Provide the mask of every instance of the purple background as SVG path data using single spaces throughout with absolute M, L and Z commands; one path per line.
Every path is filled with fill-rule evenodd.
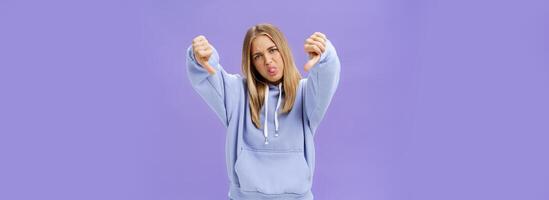
M 476 0 L 454 1 L 431 0 L 303 1 L 86 1 L 39 1 L 1 0 L 0 9 L 0 200 L 27 199 L 226 199 L 228 187 L 224 156 L 225 130 L 215 115 L 192 89 L 186 75 L 184 54 L 193 37 L 204 34 L 221 54 L 221 61 L 228 72 L 240 73 L 241 45 L 246 29 L 255 23 L 268 22 L 278 25 L 288 38 L 300 69 L 306 60 L 302 47 L 305 38 L 315 31 L 325 32 L 338 50 L 342 66 L 340 85 L 315 139 L 317 147 L 317 167 L 313 191 L 317 200 L 340 199 L 412 200 L 513 199 L 549 199 L 549 4 L 543 0 L 516 1 Z

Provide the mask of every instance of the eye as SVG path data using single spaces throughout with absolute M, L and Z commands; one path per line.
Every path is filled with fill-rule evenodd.
M 276 48 L 271 48 L 270 50 L 269 48 L 269 53 L 273 53 L 278 51 L 278 49 Z
M 251 58 L 255 61 L 257 60 L 262 56 L 258 54 L 256 54 L 258 55 L 255 55 Z

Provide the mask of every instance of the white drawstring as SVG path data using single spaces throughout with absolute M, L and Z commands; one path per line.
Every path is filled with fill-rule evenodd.
M 278 100 L 277 101 L 277 105 L 275 111 L 275 137 L 278 137 L 279 124 L 278 123 L 278 112 L 281 102 L 281 96 L 282 92 L 281 87 L 282 87 L 282 83 L 281 82 L 278 86 L 279 90 Z
M 268 120 L 268 107 L 269 89 L 268 84 L 264 85 L 266 86 L 264 100 L 265 101 L 264 108 L 265 112 L 264 117 L 264 130 L 265 144 L 269 144 L 268 137 L 268 124 L 267 126 Z
M 267 84 L 266 86 L 264 100 L 265 98 L 264 111 L 265 109 L 264 119 L 264 128 L 263 132 L 265 139 L 265 144 L 269 144 L 268 137 L 268 105 L 269 91 L 269 87 Z M 278 111 L 281 103 L 282 89 L 281 91 L 282 85 L 282 83 L 278 84 L 279 92 L 277 104 L 275 111 L 275 137 L 278 137 L 279 124 L 278 123 Z

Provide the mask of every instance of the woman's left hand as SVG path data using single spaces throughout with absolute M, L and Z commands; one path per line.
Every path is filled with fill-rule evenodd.
M 313 33 L 310 37 L 306 39 L 304 46 L 304 49 L 306 53 L 307 53 L 309 57 L 309 61 L 305 64 L 304 69 L 305 71 L 309 71 L 315 64 L 319 62 L 321 55 L 321 54 L 325 52 L 327 38 L 326 38 L 325 34 L 318 32 Z

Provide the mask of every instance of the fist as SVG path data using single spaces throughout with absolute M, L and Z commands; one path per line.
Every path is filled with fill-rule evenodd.
M 327 38 L 324 34 L 319 32 L 315 32 L 315 33 L 305 40 L 304 49 L 306 53 L 307 53 L 309 57 L 309 61 L 305 64 L 304 69 L 305 71 L 309 71 L 315 64 L 319 62 L 321 55 L 321 54 L 325 52 Z
M 207 40 L 205 36 L 201 35 L 195 37 L 192 42 L 192 46 L 194 55 L 197 62 L 209 72 L 207 73 L 214 74 L 215 70 L 208 62 L 213 52 L 213 48 L 212 47 Z

